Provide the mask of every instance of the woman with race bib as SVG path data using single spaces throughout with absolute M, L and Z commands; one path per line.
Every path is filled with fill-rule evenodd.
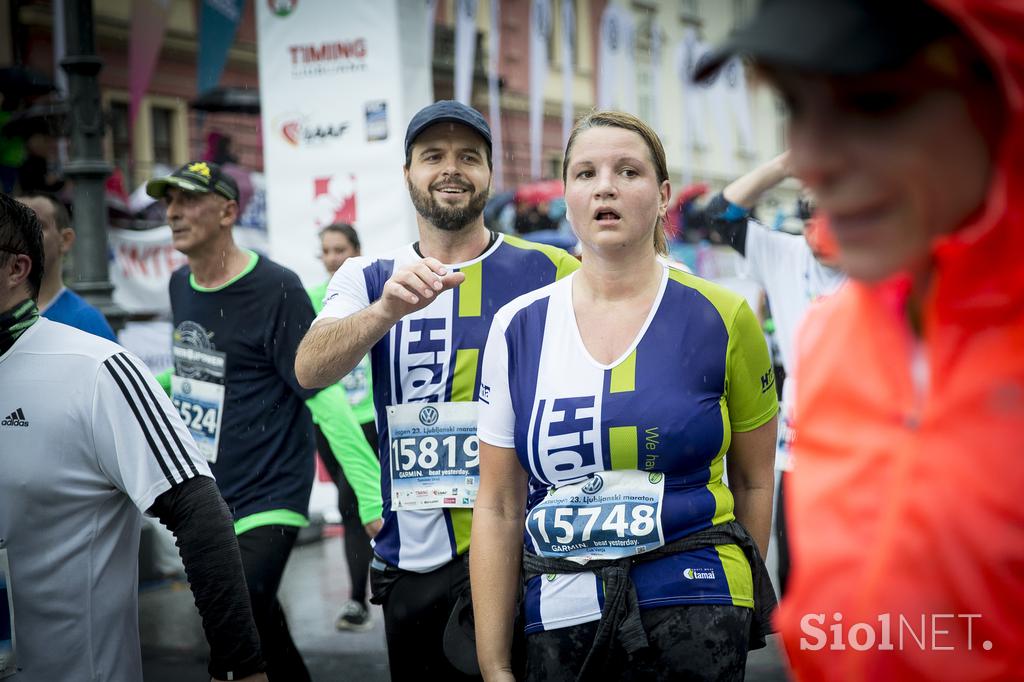
M 656 134 L 636 116 L 617 112 L 594 112 L 579 120 L 569 138 L 563 168 L 569 219 L 583 247 L 582 269 L 561 281 L 513 300 L 497 313 L 485 348 L 480 391 L 481 480 L 472 533 L 471 574 L 478 658 L 485 680 L 513 680 L 510 651 L 516 615 L 523 617 L 526 636 L 526 680 L 620 679 L 743 679 L 748 648 L 762 646 L 775 599 L 761 558 L 767 549 L 771 516 L 777 405 L 771 363 L 757 319 L 741 296 L 666 264 L 663 226 L 671 194 L 664 150 Z M 517 606 L 521 562 L 525 589 Z
M 340 513 L 344 530 L 342 538 L 351 586 L 350 599 L 343 605 L 334 626 L 340 631 L 363 631 L 372 627 L 367 604 L 367 587 L 372 548 L 359 516 L 358 501 L 352 482 L 340 466 L 325 435 L 314 417 L 316 444 L 320 458 L 338 489 Z M 375 458 L 377 451 L 377 437 L 369 356 L 366 356 L 341 382 L 353 413 Z M 360 256 L 360 240 L 353 226 L 346 223 L 332 223 L 320 231 L 321 259 L 329 276 L 333 275 L 349 257 Z M 321 284 L 308 290 L 314 309 L 318 314 L 322 309 L 328 282 Z M 367 495 L 379 496 L 379 490 L 367 489 Z

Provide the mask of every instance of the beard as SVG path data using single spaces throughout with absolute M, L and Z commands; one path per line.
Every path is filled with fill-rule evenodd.
M 487 189 L 471 194 L 469 202 L 463 207 L 450 207 L 441 205 L 430 193 L 437 187 L 445 185 L 456 185 L 463 189 L 472 192 L 474 187 L 468 183 L 450 179 L 432 184 L 427 192 L 422 192 L 407 179 L 407 183 L 411 199 L 418 214 L 440 230 L 447 231 L 459 231 L 477 219 L 482 213 L 489 197 Z

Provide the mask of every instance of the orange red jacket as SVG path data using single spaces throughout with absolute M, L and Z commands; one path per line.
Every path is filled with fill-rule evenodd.
M 798 342 L 795 462 L 787 490 L 793 572 L 777 621 L 798 680 L 1024 680 L 1024 3 L 1017 0 L 935 0 L 991 58 L 1010 109 L 984 214 L 934 244 L 935 277 L 926 302 L 921 336 L 914 335 L 904 312 L 907 288 L 899 277 L 875 287 L 853 282 L 809 313 Z

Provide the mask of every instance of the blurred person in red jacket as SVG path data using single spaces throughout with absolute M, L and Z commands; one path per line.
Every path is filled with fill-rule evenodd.
M 701 67 L 707 76 L 733 54 L 747 55 L 787 103 L 793 167 L 829 219 L 850 284 L 812 309 L 797 340 L 794 464 L 788 497 L 794 572 L 777 620 L 796 675 L 801 679 L 939 680 L 1024 679 L 1024 460 L 1024 205 L 1024 39 L 1024 2 L 1004 0 L 815 0 L 765 0 L 749 26 L 739 29 Z

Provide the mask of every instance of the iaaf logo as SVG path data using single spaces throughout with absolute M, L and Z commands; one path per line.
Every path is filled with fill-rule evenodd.
M 349 126 L 349 122 L 339 122 L 331 124 L 309 124 L 304 116 L 295 115 L 285 118 L 279 125 L 279 132 L 286 141 L 293 146 L 322 144 L 342 137 Z
M 315 228 L 322 228 L 333 223 L 342 222 L 352 224 L 356 222 L 356 176 L 352 174 L 340 174 L 338 175 L 314 178 L 313 207 L 314 213 L 313 220 Z

